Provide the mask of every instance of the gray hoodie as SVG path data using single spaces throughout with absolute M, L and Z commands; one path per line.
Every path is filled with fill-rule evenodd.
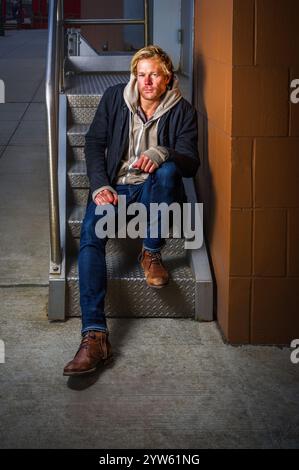
M 159 121 L 162 116 L 178 103 L 182 96 L 178 84 L 178 80 L 174 79 L 173 85 L 171 89 L 167 90 L 162 99 L 153 116 L 148 121 L 139 105 L 139 95 L 136 76 L 131 74 L 130 80 L 126 86 L 123 93 L 124 99 L 130 111 L 129 142 L 128 150 L 121 162 L 116 180 L 116 184 L 136 184 L 144 182 L 149 175 L 141 170 L 132 168 L 132 164 L 135 163 L 141 154 L 145 154 L 155 163 L 159 166 L 168 158 L 168 152 L 166 148 L 157 145 L 157 134 Z M 113 192 L 117 192 L 110 186 L 104 186 L 94 191 L 92 195 L 93 199 L 102 189 L 108 189 Z

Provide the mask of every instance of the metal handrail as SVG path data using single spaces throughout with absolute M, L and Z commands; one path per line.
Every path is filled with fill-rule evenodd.
M 79 25 L 90 24 L 94 25 L 99 24 L 144 24 L 144 29 L 145 45 L 148 45 L 148 0 L 144 0 L 144 19 L 72 19 L 70 18 L 64 19 L 63 14 L 63 0 L 50 0 L 48 11 L 49 16 L 48 25 L 48 37 L 47 59 L 46 76 L 46 96 L 47 126 L 49 157 L 49 212 L 50 234 L 50 273 L 60 273 L 62 260 L 60 229 L 59 208 L 58 169 L 58 124 L 59 92 L 63 92 L 64 80 L 63 66 L 64 56 L 64 24 L 75 24 Z
M 60 48 L 59 59 L 59 92 L 64 93 L 64 84 L 65 86 L 64 79 L 64 69 L 65 51 L 64 30 L 64 0 L 60 0 L 60 8 L 58 12 L 58 20 L 59 30 L 58 32 Z
M 105 25 L 132 24 L 144 24 L 144 19 L 120 19 L 122 18 L 116 19 L 81 19 L 67 18 L 63 20 L 65 24 L 89 25 Z
M 60 232 L 59 209 L 58 174 L 58 125 L 57 121 L 58 111 L 58 98 L 60 47 L 60 30 L 62 19 L 62 7 L 61 0 L 50 0 L 49 5 L 49 23 L 46 77 L 46 97 L 47 125 L 49 152 L 49 212 L 50 234 L 50 259 L 51 263 L 50 270 L 53 273 L 60 272 L 62 258 L 61 249 Z

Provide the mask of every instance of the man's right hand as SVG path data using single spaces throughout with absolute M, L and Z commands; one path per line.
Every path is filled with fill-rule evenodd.
M 97 194 L 94 200 L 94 201 L 96 205 L 100 205 L 111 204 L 116 205 L 118 201 L 118 195 L 114 193 L 113 193 L 108 189 L 104 189 Z

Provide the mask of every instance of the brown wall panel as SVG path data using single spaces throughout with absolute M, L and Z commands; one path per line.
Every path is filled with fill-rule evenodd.
M 234 138 L 232 141 L 232 150 L 231 173 L 232 171 L 231 203 L 232 207 L 245 208 L 252 207 L 252 169 L 253 147 L 253 141 L 249 138 Z
M 231 139 L 227 135 L 209 122 L 207 130 L 208 134 L 207 147 L 208 157 L 206 169 L 212 176 L 210 180 L 209 195 L 209 207 L 208 234 L 210 241 L 210 247 L 214 262 L 214 267 L 217 278 L 221 281 L 218 287 L 218 294 L 217 298 L 218 306 L 218 316 L 220 323 L 224 329 L 227 322 L 229 271 L 229 255 L 230 233 L 230 186 L 231 188 L 230 169 Z
M 298 293 L 299 289 L 299 279 L 285 278 L 261 278 L 253 280 L 251 324 L 251 342 L 254 344 L 283 344 L 290 345 L 291 340 L 299 337 Z
M 232 63 L 232 36 L 233 14 L 233 0 L 201 0 L 196 2 L 196 15 L 198 19 L 198 24 L 196 43 L 199 53 L 203 55 L 207 58 L 212 58 L 220 62 L 230 64 Z
M 235 67 L 233 71 L 233 103 L 232 132 L 234 136 L 287 136 L 289 125 L 289 84 L 288 69 L 273 68 L 265 67 Z
M 256 139 L 256 143 L 254 155 L 254 173 L 255 189 L 254 193 L 255 206 L 260 207 L 299 207 L 299 138 L 293 138 L 262 138 Z
M 256 10 L 256 64 L 261 65 L 279 65 L 284 66 L 295 65 L 299 65 L 299 39 L 298 30 L 299 4 L 298 0 L 256 0 L 257 9 Z
M 231 121 L 232 115 L 231 102 L 232 88 L 231 90 L 232 76 L 232 68 L 228 65 L 209 58 L 200 57 L 202 74 L 200 74 L 197 86 L 199 86 L 198 95 L 198 109 L 207 116 L 209 120 L 229 134 L 231 134 Z
M 290 338 L 299 336 L 298 296 L 299 246 L 299 208 L 299 105 L 290 105 L 290 79 L 299 77 L 299 30 L 298 26 L 299 4 L 298 0 L 195 0 L 195 102 L 201 113 L 201 138 L 200 149 L 203 164 L 197 182 L 205 204 L 207 217 L 205 227 L 216 279 L 218 320 L 225 337 L 233 343 L 289 343 Z
M 252 211 L 247 209 L 231 209 L 231 226 L 230 249 L 230 275 L 235 276 L 251 276 L 252 252 Z
M 290 276 L 299 276 L 299 208 L 295 209 L 288 209 L 288 247 L 287 251 L 288 261 L 288 270 L 287 274 Z
M 249 334 L 250 330 L 250 308 L 251 286 L 251 278 L 242 278 L 234 277 L 230 278 L 229 289 L 229 303 L 228 338 L 230 343 L 245 344 L 250 342 L 250 338 Z
M 274 209 L 256 209 L 254 212 L 254 233 L 253 242 L 254 246 L 253 251 L 253 260 L 254 274 L 260 276 L 282 276 L 286 275 L 286 232 L 287 215 L 285 210 L 276 208 Z
M 255 27 L 254 21 L 255 19 L 255 0 L 234 0 L 233 30 L 233 65 L 254 65 Z

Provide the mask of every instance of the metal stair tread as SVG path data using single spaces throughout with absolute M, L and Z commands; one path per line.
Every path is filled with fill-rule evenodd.
M 69 107 L 72 108 L 92 108 L 97 107 L 101 99 L 102 95 L 102 94 L 97 93 L 95 94 L 87 94 L 83 95 L 79 94 L 67 94 L 67 98 Z
M 71 124 L 90 124 L 93 120 L 96 113 L 97 107 L 93 107 L 89 106 L 90 107 L 80 106 L 81 107 L 75 106 L 70 106 L 69 109 L 68 118 L 68 122 Z
M 90 124 L 71 124 L 68 129 L 67 131 L 67 135 L 85 135 L 87 132 L 90 126 Z
M 145 279 L 143 270 L 140 265 L 137 258 L 133 257 L 129 259 L 127 255 L 120 256 L 119 253 L 114 256 L 110 254 L 110 255 L 106 257 L 107 269 L 107 276 L 108 280 L 139 281 L 144 281 Z M 168 270 L 172 281 L 180 280 L 189 281 L 195 281 L 192 271 L 185 256 L 163 255 L 163 262 Z M 72 256 L 68 260 L 67 279 L 69 281 L 78 281 L 78 257 Z
M 86 176 L 87 174 L 86 168 L 86 164 L 85 160 L 76 160 L 78 161 L 71 162 L 69 166 L 68 173 L 70 175 L 81 175 Z
M 81 224 L 83 220 L 86 208 L 86 206 L 84 205 L 73 205 L 69 210 L 68 223 L 79 223 Z
M 67 83 L 66 92 L 67 96 L 98 96 L 102 95 L 107 88 L 111 86 L 115 85 L 119 83 L 127 83 L 130 77 L 130 73 L 125 71 L 123 72 L 104 72 L 77 74 L 72 75 L 67 78 Z
M 85 161 L 85 154 L 84 147 L 80 146 L 76 147 L 77 146 L 69 146 L 68 149 L 68 161 Z

